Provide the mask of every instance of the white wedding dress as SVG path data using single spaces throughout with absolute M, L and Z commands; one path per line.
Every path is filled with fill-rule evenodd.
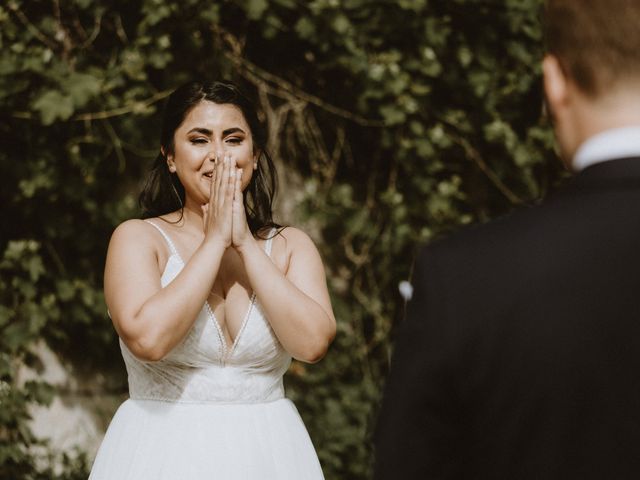
M 210 306 L 205 303 L 188 335 L 160 362 L 147 362 L 137 359 L 120 340 L 120 344 L 128 374 L 130 398 L 119 407 L 111 422 L 93 465 L 89 480 L 234 480 L 238 479 L 283 480 L 323 480 L 321 468 L 309 436 L 293 403 L 285 398 L 282 378 L 292 360 L 278 341 L 263 313 L 259 303 L 253 294 L 242 325 L 233 344 L 228 346 Z M 171 240 L 157 224 L 149 222 L 159 230 L 168 243 L 171 253 L 161 279 L 162 287 L 170 283 L 182 269 L 184 264 Z M 270 255 L 271 239 L 265 245 L 266 254 Z

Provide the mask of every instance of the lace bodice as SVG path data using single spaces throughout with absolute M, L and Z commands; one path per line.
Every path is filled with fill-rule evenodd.
M 284 397 L 282 378 L 291 361 L 290 355 L 283 349 L 266 318 L 254 294 L 251 299 L 245 318 L 233 344 L 228 345 L 213 312 L 206 301 L 189 333 L 164 359 L 156 362 L 143 361 L 134 356 L 121 340 L 120 345 L 128 374 L 129 391 L 131 399 L 148 399 L 178 402 L 252 403 L 273 401 Z M 171 240 L 159 226 L 149 221 L 162 234 L 170 248 L 171 253 L 161 278 L 163 289 L 179 274 L 184 264 Z M 270 256 L 272 243 L 270 238 L 265 245 L 265 252 Z

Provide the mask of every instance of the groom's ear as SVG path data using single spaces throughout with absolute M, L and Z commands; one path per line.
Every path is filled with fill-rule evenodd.
M 543 71 L 545 96 L 547 103 L 547 107 L 552 119 L 556 119 L 558 114 L 568 105 L 569 99 L 569 81 L 557 57 L 549 54 L 544 57 L 542 67 Z
M 586 99 L 577 85 L 567 73 L 559 59 L 555 56 L 548 54 L 543 61 L 544 87 L 547 105 L 552 121 L 556 138 L 556 145 L 558 149 L 558 154 L 567 168 L 571 169 L 573 158 L 578 147 L 583 140 L 581 136 L 581 127 L 586 119 L 583 110 Z

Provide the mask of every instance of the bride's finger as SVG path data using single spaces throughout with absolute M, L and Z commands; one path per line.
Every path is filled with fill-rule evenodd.
M 233 200 L 234 195 L 235 175 L 235 161 L 231 156 L 227 157 L 228 161 L 228 171 L 227 178 L 226 202 L 228 202 L 230 208 Z
M 216 203 L 216 207 L 218 212 L 222 212 L 225 206 L 225 201 L 227 194 L 228 188 L 229 166 L 229 159 L 227 155 L 225 155 L 223 161 L 223 166 L 221 172 L 220 186 L 217 194 Z
M 212 200 L 214 205 L 216 205 L 219 199 L 219 193 L 221 189 L 222 185 L 223 177 L 223 171 L 224 165 L 223 158 L 217 157 L 215 164 L 215 178 L 214 182 L 215 186 L 210 202 Z
M 208 204 L 210 204 L 214 201 L 215 197 L 216 188 L 217 180 L 216 166 L 214 164 L 214 169 L 212 173 L 210 186 L 210 190 L 209 195 Z
M 238 201 L 242 204 L 242 194 L 241 187 L 242 169 L 236 167 L 235 171 L 235 175 L 234 196 L 234 200 Z

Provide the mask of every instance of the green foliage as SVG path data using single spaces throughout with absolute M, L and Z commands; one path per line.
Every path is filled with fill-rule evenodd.
M 79 478 L 72 476 L 74 471 L 84 475 L 86 468 L 86 461 L 82 455 L 71 458 L 65 455 L 54 460 L 68 467 L 63 477 L 58 477 L 46 466 L 51 464 L 52 456 L 37 452 L 45 444 L 30 433 L 28 423 L 30 416 L 26 405 L 33 404 L 48 405 L 55 394 L 51 386 L 41 381 L 18 381 L 17 372 L 19 365 L 26 365 L 37 370 L 41 368 L 38 358 L 27 348 L 43 335 L 44 328 L 60 319 L 61 311 L 60 304 L 45 277 L 45 267 L 38 243 L 33 240 L 14 240 L 7 243 L 0 264 L 0 329 L 2 333 L 0 340 L 0 426 L 0 478 L 44 479 L 49 478 Z M 36 464 L 45 465 L 39 468 Z
M 48 402 L 53 391 L 40 383 L 19 384 L 16 371 L 22 362 L 37 367 L 31 348 L 41 338 L 85 370 L 118 370 L 116 338 L 103 305 L 101 278 L 108 236 L 116 224 L 137 214 L 135 198 L 147 168 L 159 145 L 159 102 L 178 84 L 193 77 L 233 78 L 257 99 L 270 126 L 272 151 L 280 165 L 302 177 L 297 216 L 320 240 L 339 326 L 336 340 L 326 359 L 313 367 L 294 363 L 287 383 L 315 442 L 328 479 L 365 479 L 370 475 L 370 437 L 390 353 L 393 328 L 403 309 L 396 289 L 399 281 L 408 277 L 416 246 L 468 223 L 487 220 L 543 196 L 562 176 L 552 154 L 552 135 L 541 114 L 539 0 L 419 0 L 408 1 L 348 0 L 225 0 L 208 4 L 191 0 L 77 1 L 54 3 L 47 10 L 38 2 L 13 0 L 0 8 L 0 121 L 3 220 L 0 233 L 0 478 L 55 478 L 45 461 L 34 461 L 39 443 L 28 430 L 28 404 Z M 88 464 L 65 457 L 62 478 L 79 478 Z

